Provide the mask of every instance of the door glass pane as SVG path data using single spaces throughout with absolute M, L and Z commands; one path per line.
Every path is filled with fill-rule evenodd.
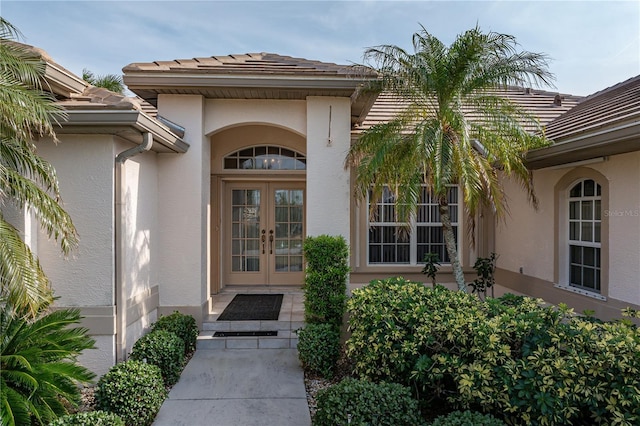
M 275 212 L 274 216 L 275 238 L 275 270 L 278 272 L 287 272 L 302 271 L 302 241 L 304 234 L 303 224 L 304 198 L 304 193 L 302 189 L 275 189 L 273 199 Z
M 260 190 L 252 189 L 234 189 L 232 192 L 232 203 L 231 207 L 232 211 L 231 238 L 232 255 L 231 270 L 234 272 L 255 272 L 260 271 Z

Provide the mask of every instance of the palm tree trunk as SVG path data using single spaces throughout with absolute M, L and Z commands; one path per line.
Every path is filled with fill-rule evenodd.
M 465 282 L 464 275 L 460 264 L 454 232 L 451 223 L 449 206 L 447 200 L 440 200 L 439 208 L 445 243 L 452 267 L 453 274 L 457 284 L 458 290 L 467 293 L 467 286 Z

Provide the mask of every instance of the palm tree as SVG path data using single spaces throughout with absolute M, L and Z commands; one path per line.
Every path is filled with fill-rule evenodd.
M 463 33 L 448 47 L 421 27 L 421 31 L 413 35 L 413 53 L 394 45 L 384 45 L 366 49 L 364 56 L 367 70 L 379 72 L 375 89 L 389 93 L 403 103 L 403 110 L 393 120 L 368 128 L 352 146 L 347 156 L 346 165 L 354 168 L 356 197 L 362 200 L 369 196 L 373 206 L 385 191 L 391 191 L 395 197 L 399 222 L 407 222 L 415 213 L 423 185 L 432 199 L 438 202 L 446 247 L 458 287 L 462 292 L 467 290 L 459 260 L 447 197 L 448 187 L 458 185 L 462 193 L 472 241 L 475 215 L 484 207 L 491 208 L 499 218 L 506 208 L 501 175 L 509 175 L 520 181 L 535 207 L 536 201 L 530 174 L 524 162 L 524 155 L 529 149 L 547 144 L 542 132 L 529 133 L 525 127 L 541 128 L 536 119 L 499 95 L 499 90 L 511 85 L 549 85 L 554 76 L 547 70 L 547 57 L 543 54 L 519 51 L 515 37 L 491 32 L 485 34 L 477 27 Z
M 70 217 L 62 208 L 58 183 L 54 167 L 37 155 L 33 140 L 39 137 L 48 137 L 56 140 L 52 123 L 65 115 L 55 103 L 53 96 L 41 90 L 45 69 L 45 65 L 41 58 L 29 47 L 16 42 L 20 35 L 17 29 L 0 16 L 0 302 L 7 301 L 18 308 L 27 307 L 30 314 L 34 315 L 52 300 L 49 282 L 36 257 L 22 239 L 19 231 L 6 220 L 4 214 L 6 205 L 10 203 L 33 214 L 49 237 L 57 240 L 63 253 L 67 254 L 77 243 L 77 234 Z
M 82 72 L 82 79 L 88 83 L 94 86 L 104 88 L 116 93 L 123 94 L 125 89 L 124 83 L 122 77 L 114 74 L 110 74 L 95 76 L 92 71 L 85 68 Z

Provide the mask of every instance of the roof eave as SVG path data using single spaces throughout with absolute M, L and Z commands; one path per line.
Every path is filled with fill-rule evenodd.
M 83 80 L 57 64 L 50 61 L 45 61 L 46 66 L 44 78 L 49 89 L 55 94 L 66 98 L 70 98 L 72 94 L 81 94 L 89 84 Z
M 134 110 L 78 110 L 68 109 L 66 120 L 60 121 L 60 128 L 56 133 L 65 134 L 91 134 L 104 133 L 117 135 L 136 143 L 140 143 L 143 133 L 152 133 L 154 142 L 151 150 L 159 152 L 186 153 L 190 145 L 167 128 L 167 127 L 140 111 Z
M 529 151 L 526 158 L 528 167 L 534 170 L 603 157 L 637 151 L 640 151 L 640 121 L 635 121 L 602 130 L 596 132 L 591 132 L 557 140 L 553 145 L 547 147 Z
M 270 88 L 313 89 L 354 89 L 369 80 L 365 78 L 346 76 L 334 76 L 330 77 L 322 76 L 258 75 L 229 75 L 170 73 L 138 73 L 124 75 L 124 82 L 133 92 L 137 88 L 143 88 L 149 90 L 154 88 L 179 87 L 204 87 L 208 88 L 221 87 L 250 88 Z

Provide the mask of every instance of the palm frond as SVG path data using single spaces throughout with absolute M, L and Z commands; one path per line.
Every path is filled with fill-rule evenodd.
M 37 259 L 22 239 L 17 230 L 5 220 L 0 211 L 0 298 L 16 306 L 25 307 L 33 315 L 43 306 L 50 304 L 52 297 L 49 283 Z
M 63 400 L 73 406 L 78 403 L 80 398 L 78 384 L 90 382 L 94 377 L 93 373 L 76 363 L 76 357 L 83 351 L 94 347 L 95 341 L 88 336 L 86 328 L 74 327 L 80 320 L 80 312 L 75 309 L 41 312 L 34 319 L 21 308 L 16 308 L 7 303 L 0 306 L 0 319 L 2 334 L 0 358 L 0 377 L 2 385 L 3 424 L 29 424 L 28 420 L 31 415 L 44 424 L 67 412 Z

